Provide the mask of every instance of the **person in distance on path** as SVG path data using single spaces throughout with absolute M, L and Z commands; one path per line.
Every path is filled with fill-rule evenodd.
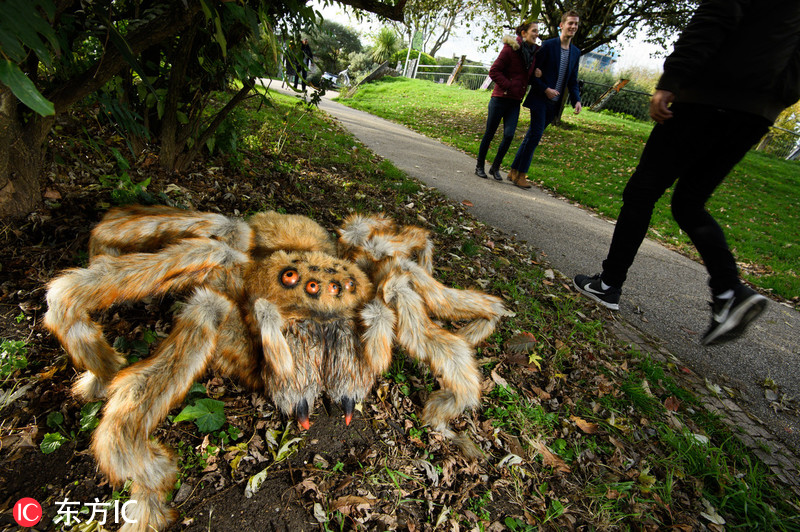
M 612 310 L 618 310 L 622 285 L 648 229 L 654 205 L 669 187 L 675 184 L 671 207 L 674 218 L 696 247 L 707 269 L 712 297 L 712 321 L 702 338 L 703 345 L 726 342 L 740 336 L 746 328 L 766 307 L 767 299 L 741 282 L 735 260 L 728 246 L 722 229 L 705 208 L 706 202 L 730 171 L 763 136 L 780 113 L 800 98 L 800 2 L 793 0 L 703 0 L 664 64 L 664 70 L 650 103 L 650 116 L 656 121 L 636 168 L 623 193 L 623 203 L 601 274 L 593 276 L 577 275 L 573 283 L 579 291 Z
M 490 69 L 489 75 L 495 84 L 489 104 L 485 132 L 480 145 L 475 174 L 484 179 L 488 178 L 484 168 L 486 156 L 492 140 L 501 121 L 503 121 L 503 137 L 489 172 L 498 182 L 502 180 L 499 169 L 503 159 L 512 141 L 517 126 L 521 102 L 525 95 L 528 84 L 535 67 L 535 55 L 537 50 L 538 22 L 523 22 L 516 30 L 516 38 L 508 35 L 503 37 L 503 48 Z

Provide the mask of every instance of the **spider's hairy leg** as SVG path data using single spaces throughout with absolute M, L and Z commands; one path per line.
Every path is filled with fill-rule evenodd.
M 269 371 L 270 379 L 279 384 L 291 380 L 294 370 L 294 358 L 282 330 L 284 326 L 284 321 L 279 309 L 275 304 L 263 298 L 258 298 L 253 305 L 253 314 L 259 331 L 264 357 Z
M 358 263 L 362 268 L 366 262 L 376 262 L 388 257 L 410 259 L 416 254 L 417 263 L 430 274 L 433 268 L 433 246 L 428 230 L 415 226 L 405 226 L 399 229 L 393 221 L 382 216 L 371 216 L 353 215 L 347 219 L 339 230 L 340 236 L 339 242 L 340 248 L 340 253 L 343 257 Z
M 345 416 L 345 424 L 350 425 L 356 404 L 362 401 L 369 392 L 373 385 L 376 377 L 381 370 L 377 370 L 373 364 L 369 363 L 361 348 L 354 321 L 349 319 L 334 321 L 323 325 L 326 342 L 326 350 L 322 374 L 325 388 L 330 398 L 341 405 Z
M 442 388 L 432 393 L 423 411 L 423 420 L 436 430 L 452 437 L 452 432 L 447 426 L 449 421 L 462 413 L 465 409 L 478 406 L 480 397 L 480 375 L 471 347 L 465 339 L 442 328 L 430 320 L 423 298 L 413 290 L 411 275 L 396 268 L 385 279 L 381 288 L 386 302 L 395 308 L 397 316 L 397 340 L 411 355 L 428 364 Z
M 396 315 L 381 299 L 376 298 L 366 304 L 361 311 L 360 316 L 365 329 L 362 335 L 362 342 L 364 354 L 364 360 L 373 374 L 377 375 L 382 373 L 388 369 L 391 363 L 392 351 L 392 346 L 395 340 Z
M 232 378 L 252 391 L 260 392 L 264 391 L 263 366 L 263 360 L 258 356 L 254 341 L 249 329 L 240 311 L 236 309 L 225 317 L 220 327 L 215 354 L 211 362 L 213 369 L 219 374 Z
M 279 379 L 265 367 L 264 378 L 267 390 L 276 405 L 285 415 L 294 417 L 303 429 L 308 430 L 310 426 L 310 415 L 313 411 L 315 400 L 320 395 L 322 387 L 321 369 L 323 365 L 325 346 L 325 334 L 322 324 L 313 320 L 289 320 L 284 330 L 285 339 L 290 350 L 294 355 L 292 368 L 289 377 L 285 379 Z
M 44 317 L 44 324 L 57 337 L 77 368 L 89 370 L 74 387 L 75 394 L 87 400 L 103 397 L 105 389 L 125 362 L 124 358 L 112 348 L 103 336 L 101 326 L 92 320 L 90 313 L 126 301 L 134 301 L 172 291 L 180 291 L 208 282 L 221 282 L 226 272 L 246 264 L 249 260 L 247 256 L 220 242 L 208 239 L 188 239 L 169 247 L 158 253 L 136 253 L 118 257 L 98 256 L 88 268 L 69 270 L 49 283 L 47 295 L 48 310 Z
M 166 416 L 170 409 L 179 404 L 195 380 L 206 371 L 215 348 L 220 324 L 233 309 L 233 303 L 221 294 L 205 288 L 198 288 L 177 317 L 172 333 L 159 347 L 154 355 L 123 370 L 114 379 L 109 389 L 109 399 L 103 410 L 102 419 L 94 433 L 91 447 L 100 469 L 106 474 L 113 485 L 121 485 L 127 479 L 131 479 L 131 498 L 137 502 L 130 518 L 139 522 L 125 525 L 121 530 L 128 531 L 163 530 L 175 517 L 175 511 L 167 507 L 164 501 L 166 494 L 173 488 L 177 471 L 175 459 L 168 449 L 154 440 L 149 440 L 149 435 Z
M 215 213 L 193 211 L 164 206 L 129 206 L 110 210 L 92 231 L 89 243 L 90 258 L 102 254 L 116 256 L 126 253 L 155 251 L 186 238 L 213 237 L 226 243 L 235 249 L 246 252 L 251 245 L 252 231 L 245 222 Z
M 433 270 L 433 244 L 431 240 L 429 231 L 415 226 L 404 226 L 398 234 L 393 239 L 399 243 L 395 246 L 400 250 L 404 246 L 407 251 L 401 255 L 409 259 L 415 253 L 417 257 L 417 263 L 430 275 Z
M 404 261 L 401 266 L 412 275 L 415 291 L 422 295 L 426 306 L 432 315 L 439 319 L 456 321 L 461 320 L 472 320 L 456 333 L 463 337 L 473 346 L 479 344 L 494 331 L 501 318 L 515 315 L 507 309 L 500 298 L 475 290 L 461 290 L 447 287 L 426 273 L 424 269 L 409 261 Z

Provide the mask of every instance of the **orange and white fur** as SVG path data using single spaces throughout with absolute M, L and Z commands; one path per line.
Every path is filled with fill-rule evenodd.
M 339 255 L 352 261 L 367 272 L 375 286 L 374 298 L 362 309 L 362 320 L 369 325 L 364 337 L 366 357 L 380 373 L 388 368 L 391 361 L 391 344 L 395 341 L 413 357 L 428 365 L 440 384 L 440 389 L 432 393 L 424 408 L 422 419 L 435 430 L 455 439 L 465 453 L 475 455 L 479 452 L 466 438 L 459 438 L 448 426 L 450 421 L 466 409 L 478 406 L 480 401 L 480 372 L 474 357 L 474 347 L 492 333 L 501 317 L 512 315 L 498 298 L 475 290 L 457 290 L 445 286 L 432 277 L 432 260 L 433 248 L 427 230 L 411 226 L 399 227 L 386 217 L 353 215 L 346 219 L 339 231 Z M 446 330 L 434 320 L 469 321 L 455 333 Z
M 99 467 L 116 486 L 131 478 L 131 499 L 137 501 L 131 523 L 122 526 L 124 531 L 163 529 L 176 517 L 164 500 L 174 485 L 177 469 L 172 452 L 149 436 L 170 410 L 180 404 L 194 381 L 211 369 L 269 395 L 280 409 L 307 429 L 316 397 L 324 392 L 342 405 L 348 424 L 355 404 L 368 394 L 378 375 L 390 366 L 392 345 L 398 343 L 413 356 L 429 365 L 442 386 L 425 405 L 423 417 L 434 429 L 455 438 L 447 423 L 465 410 L 479 405 L 480 377 L 472 348 L 490 334 L 506 311 L 500 299 L 480 292 L 447 288 L 432 277 L 432 247 L 427 231 L 414 226 L 399 227 L 389 218 L 353 216 L 346 220 L 336 244 L 322 227 L 306 217 L 268 212 L 255 215 L 247 221 L 168 207 L 129 207 L 111 210 L 91 234 L 89 267 L 67 270 L 48 284 L 45 325 L 61 342 L 76 367 L 85 370 L 72 389 L 83 400 L 108 399 L 91 445 Z M 186 302 L 174 319 L 173 330 L 150 357 L 127 367 L 124 357 L 109 344 L 91 313 L 111 306 L 170 293 L 184 296 Z M 469 321 L 455 333 L 442 328 L 434 319 Z

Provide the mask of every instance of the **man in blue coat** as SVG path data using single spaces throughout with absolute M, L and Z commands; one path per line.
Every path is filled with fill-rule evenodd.
M 534 152 L 540 141 L 545 129 L 553 120 L 560 107 L 566 89 L 568 89 L 570 100 L 577 115 L 581 110 L 580 94 L 577 79 L 580 51 L 572 42 L 579 27 L 579 14 L 574 11 L 568 11 L 563 14 L 559 27 L 561 36 L 545 40 L 536 57 L 536 66 L 541 72 L 541 77 L 531 77 L 531 90 L 522 105 L 530 109 L 531 119 L 529 128 L 515 156 L 508 179 L 521 188 L 532 188 L 526 179 Z

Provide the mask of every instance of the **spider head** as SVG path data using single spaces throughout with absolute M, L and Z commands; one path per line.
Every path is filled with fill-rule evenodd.
M 265 297 L 280 307 L 285 318 L 336 319 L 353 317 L 356 308 L 367 300 L 373 288 L 365 274 L 352 263 L 331 256 L 321 252 L 292 252 L 278 251 L 263 260 L 254 262 L 247 276 L 247 290 L 251 299 Z

